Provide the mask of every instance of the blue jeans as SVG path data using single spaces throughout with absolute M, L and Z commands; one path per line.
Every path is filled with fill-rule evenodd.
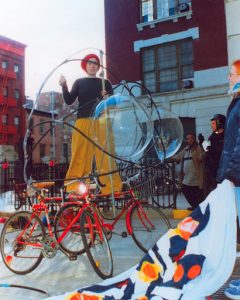
M 237 208 L 237 226 L 238 224 L 237 229 L 237 242 L 240 243 L 240 221 L 239 223 L 240 217 L 240 187 L 235 187 L 236 204 Z
M 238 217 L 240 217 L 240 187 L 235 187 L 235 194 L 236 198 L 237 212 Z

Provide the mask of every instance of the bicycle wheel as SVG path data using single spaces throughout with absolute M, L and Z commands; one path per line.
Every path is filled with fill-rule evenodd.
M 130 213 L 130 224 L 132 231 L 132 237 L 135 242 L 140 249 L 146 252 L 158 241 L 160 237 L 168 231 L 171 227 L 170 223 L 167 218 L 161 210 L 148 203 L 141 203 L 141 204 L 134 206 Z
M 102 279 L 106 279 L 112 276 L 113 270 L 113 264 L 112 255 L 105 233 L 98 221 L 93 215 L 92 213 L 87 210 L 84 210 L 81 216 L 80 221 L 82 236 L 83 241 L 87 255 L 92 266 L 95 271 Z
M 71 228 L 66 234 L 63 239 L 59 243 L 60 249 L 69 253 L 73 253 L 79 255 L 85 252 L 85 248 L 83 243 L 82 241 L 82 237 L 80 229 L 80 220 L 78 219 L 72 226 Z M 55 217 L 54 228 L 55 226 L 55 235 L 57 242 L 61 236 L 69 225 L 73 219 L 77 214 L 81 208 L 81 205 L 77 204 L 68 204 L 70 205 L 63 206 L 59 211 Z
M 35 269 L 40 263 L 43 257 L 42 252 L 42 247 L 37 247 L 36 244 L 41 244 L 45 237 L 45 231 L 41 221 L 38 216 L 32 216 L 31 212 L 24 211 L 18 212 L 11 216 L 7 221 L 4 226 L 1 234 L 0 243 L 1 253 L 4 264 L 6 265 L 8 269 L 17 274 L 23 275 L 29 273 Z

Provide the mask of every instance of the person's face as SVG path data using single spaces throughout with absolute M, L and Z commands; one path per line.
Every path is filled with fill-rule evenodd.
M 214 133 L 217 129 L 217 124 L 216 120 L 212 120 L 211 123 L 212 130 Z
M 231 68 L 231 70 L 228 77 L 230 89 L 231 88 L 237 83 L 240 82 L 240 75 L 236 74 L 238 73 L 236 67 L 233 65 Z
M 88 75 L 95 76 L 99 69 L 99 65 L 96 63 L 98 63 L 96 59 L 95 58 L 91 58 L 87 61 L 86 66 L 86 71 Z
M 187 135 L 186 139 L 187 143 L 190 147 L 194 145 L 193 144 L 195 143 L 195 137 L 191 135 Z

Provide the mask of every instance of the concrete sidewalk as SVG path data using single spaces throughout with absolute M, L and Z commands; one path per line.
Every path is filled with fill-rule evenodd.
M 0 283 L 4 283 L 22 285 L 33 287 L 46 291 L 51 295 L 62 294 L 68 291 L 72 291 L 82 287 L 94 284 L 102 281 L 94 271 L 85 254 L 78 257 L 76 261 L 69 261 L 65 255 L 59 251 L 55 257 L 51 259 L 45 258 L 33 272 L 25 275 L 16 275 L 6 268 L 0 256 Z M 145 254 L 136 245 L 131 237 L 122 238 L 121 236 L 113 234 L 110 245 L 112 251 L 114 267 L 114 276 L 128 269 L 138 263 Z M 46 295 L 22 289 L 10 288 L 0 288 L 0 299 L 8 300 L 12 299 L 19 300 L 26 299 L 31 300 L 43 299 Z M 185 208 L 188 206 L 185 199 L 180 194 L 177 199 L 177 208 Z M 120 233 L 125 229 L 125 220 L 123 219 L 116 225 L 116 231 Z M 180 221 L 172 219 L 172 210 L 163 210 L 168 216 L 173 227 L 174 225 Z M 0 233 L 3 226 L 3 224 L 0 224 Z
M 28 286 L 40 289 L 47 292 L 50 295 L 62 294 L 68 291 L 73 291 L 79 288 L 97 283 L 102 281 L 94 271 L 85 254 L 78 257 L 76 261 L 69 261 L 65 255 L 59 251 L 55 257 L 51 259 L 45 258 L 37 268 L 31 273 L 24 275 L 17 275 L 8 270 L 0 258 L 0 283 L 4 283 L 22 285 Z M 145 254 L 136 245 L 130 235 L 123 239 L 120 235 L 113 234 L 110 245 L 112 251 L 114 267 L 114 276 L 128 269 L 138 263 Z M 33 300 L 44 299 L 46 295 L 31 291 L 22 289 L 10 288 L 0 288 L 0 299 L 9 300 L 20 300 L 24 299 Z M 190 206 L 182 195 L 178 195 L 177 200 L 177 209 L 185 209 Z M 172 209 L 165 209 L 164 212 L 168 217 L 173 228 L 180 220 L 174 219 Z M 116 227 L 116 231 L 120 233 L 125 229 L 125 220 L 122 218 Z M 3 226 L 3 224 L 0 224 L 0 233 Z

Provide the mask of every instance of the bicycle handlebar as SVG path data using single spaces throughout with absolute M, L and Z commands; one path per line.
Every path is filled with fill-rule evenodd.
M 139 178 L 140 174 L 140 170 L 139 172 L 131 177 L 124 181 L 123 180 L 123 184 L 128 184 L 126 185 L 130 186 L 130 182 L 135 180 Z
M 96 173 L 92 173 L 88 176 L 90 177 L 79 178 L 75 179 L 72 180 L 67 183 L 65 183 L 62 189 L 63 189 L 72 184 L 78 182 L 80 183 L 81 182 L 85 183 L 85 180 L 88 178 L 90 179 L 90 188 L 92 183 L 96 184 L 96 188 L 95 186 L 94 189 L 100 188 L 99 189 L 102 187 L 103 187 L 107 186 L 101 182 L 99 178 L 99 175 Z

